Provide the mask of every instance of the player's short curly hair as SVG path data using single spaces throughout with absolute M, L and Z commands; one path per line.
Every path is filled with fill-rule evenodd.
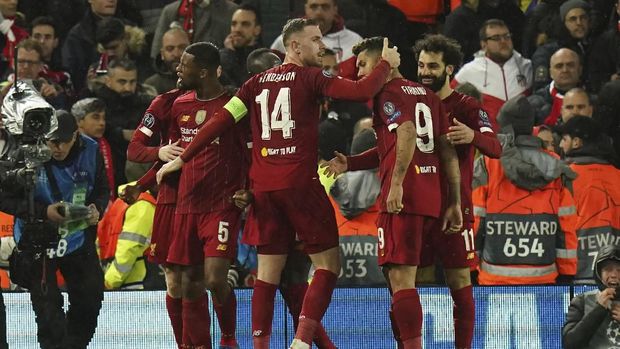
M 219 51 L 218 47 L 213 44 L 209 42 L 196 42 L 186 47 L 185 52 L 194 56 L 194 63 L 198 65 L 201 69 L 215 70 L 220 64 L 220 58 Z
M 421 51 L 437 53 L 442 53 L 443 61 L 446 66 L 451 65 L 455 67 L 455 70 L 461 66 L 463 59 L 463 54 L 460 45 L 455 40 L 440 34 L 430 34 L 432 35 L 427 35 L 422 39 L 418 40 L 415 44 L 413 48 L 416 60 L 418 60 Z
M 304 18 L 296 18 L 288 21 L 284 26 L 282 32 L 282 37 L 284 46 L 286 47 L 290 41 L 290 37 L 295 33 L 302 32 L 306 26 L 318 26 L 318 22 L 312 19 Z

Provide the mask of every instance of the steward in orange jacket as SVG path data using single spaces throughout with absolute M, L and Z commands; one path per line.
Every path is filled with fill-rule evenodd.
M 583 116 L 575 116 L 569 120 L 557 130 L 562 137 L 560 145 L 572 170 L 578 174 L 577 178 L 573 183 L 573 190 L 577 213 L 576 232 L 578 240 L 578 256 L 577 279 L 586 279 L 591 281 L 593 277 L 593 263 L 599 250 L 606 245 L 620 245 L 620 171 L 611 164 L 614 156 L 614 151 L 610 140 L 602 131 L 600 127 L 593 119 Z
M 518 284 L 554 284 L 558 275 L 575 276 L 577 260 L 577 241 L 575 233 L 576 211 L 570 189 L 570 184 L 575 175 L 565 163 L 543 150 L 541 140 L 531 135 L 535 112 L 525 97 L 519 96 L 506 103 L 502 108 L 498 119 L 503 132 L 509 139 L 500 159 L 479 158 L 474 169 L 473 197 L 475 221 L 476 247 L 480 260 L 478 282 L 483 285 Z

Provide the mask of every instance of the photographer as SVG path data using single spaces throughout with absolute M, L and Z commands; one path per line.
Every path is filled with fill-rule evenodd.
M 620 346 L 620 296 L 620 257 L 620 246 L 607 245 L 601 248 L 595 260 L 595 277 L 599 290 L 590 291 L 576 296 L 571 302 L 563 329 L 563 348 L 568 349 L 577 348 L 581 349 L 610 348 Z
M 107 204 L 109 193 L 103 162 L 96 142 L 90 138 L 79 134 L 75 118 L 66 111 L 57 111 L 58 128 L 46 137 L 52 158 L 39 168 L 34 190 L 36 218 L 46 220 L 34 229 L 23 222 L 24 216 L 18 207 L 25 196 L 3 197 L 2 202 L 13 202 L 16 210 L 7 212 L 17 215 L 14 233 L 20 253 L 16 259 L 20 267 L 11 266 L 12 270 L 17 269 L 18 273 L 11 276 L 18 278 L 29 290 L 38 328 L 38 340 L 42 348 L 82 349 L 87 347 L 94 334 L 103 297 L 103 277 L 95 247 L 96 225 Z M 63 309 L 63 298 L 57 286 L 56 273 L 59 269 L 66 282 L 70 305 L 66 316 Z M 41 236 L 56 238 L 55 247 L 44 250 L 38 247 Z M 76 211 L 81 211 L 77 219 L 73 216 Z

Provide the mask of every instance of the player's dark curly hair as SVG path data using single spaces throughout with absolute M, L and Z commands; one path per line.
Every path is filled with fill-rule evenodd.
M 416 61 L 419 59 L 420 52 L 423 51 L 443 54 L 443 60 L 446 66 L 451 65 L 455 67 L 455 72 L 461 66 L 463 59 L 463 54 L 460 45 L 455 40 L 440 34 L 430 34 L 432 35 L 427 35 L 422 39 L 418 40 L 414 45 L 413 50 L 415 55 Z

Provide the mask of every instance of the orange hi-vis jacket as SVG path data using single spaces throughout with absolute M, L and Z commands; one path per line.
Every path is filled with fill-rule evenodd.
M 0 237 L 12 236 L 13 234 L 14 221 L 14 217 L 3 212 L 0 212 Z M 7 269 L 0 269 L 0 287 L 7 290 L 11 288 L 11 284 L 9 276 Z
M 575 233 L 576 209 L 568 185 L 563 182 L 563 176 L 559 176 L 541 187 L 528 190 L 517 186 L 506 176 L 501 159 L 490 159 L 481 156 L 475 164 L 473 200 L 475 221 L 474 228 L 476 236 L 476 249 L 480 259 L 479 272 L 479 284 L 486 285 L 526 284 L 543 284 L 554 283 L 558 274 L 567 275 L 575 275 L 577 260 L 576 256 L 577 240 Z M 548 164 L 558 160 L 546 154 L 541 156 Z
M 600 159 L 585 156 L 581 157 L 570 158 L 571 163 L 570 168 L 578 174 L 573 184 L 573 190 L 577 213 L 576 232 L 578 240 L 578 256 L 577 279 L 592 279 L 593 264 L 597 254 L 601 247 L 609 244 L 620 245 L 620 170 Z
M 406 17 L 408 21 L 430 24 L 436 23 L 439 15 L 443 14 L 444 9 L 443 0 L 426 0 L 422 1 L 402 0 L 388 0 L 388 4 L 400 10 Z

